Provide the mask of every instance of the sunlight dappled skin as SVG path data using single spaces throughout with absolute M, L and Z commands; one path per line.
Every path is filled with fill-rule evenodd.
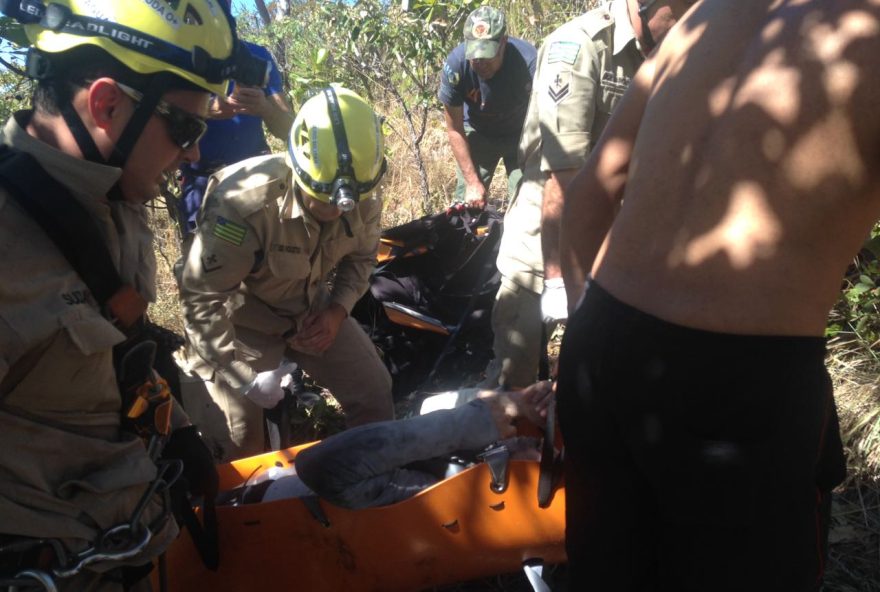
M 736 79 L 733 77 L 728 77 L 727 79 L 719 82 L 715 89 L 711 91 L 708 97 L 708 107 L 709 111 L 713 116 L 718 117 L 729 108 L 731 99 L 736 86 Z
M 791 62 L 786 47 L 770 50 L 756 69 L 742 81 L 732 77 L 718 82 L 707 98 L 708 111 L 715 117 L 758 103 L 773 123 L 760 137 L 760 153 L 767 162 L 778 162 L 785 181 L 798 190 L 815 191 L 831 177 L 843 176 L 857 185 L 865 181 L 867 173 L 859 159 L 842 159 L 834 157 L 837 150 L 852 153 L 857 150 L 857 135 L 847 124 L 850 120 L 849 107 L 860 82 L 860 70 L 844 54 L 857 39 L 877 35 L 877 20 L 866 12 L 852 11 L 833 23 L 812 23 L 804 45 L 823 66 L 820 79 L 822 93 L 830 106 L 829 112 L 797 138 L 788 138 L 784 130 L 796 126 L 803 111 L 802 100 L 809 100 L 798 93 L 779 92 L 779 88 L 798 88 L 805 84 L 799 66 Z M 678 230 L 666 260 L 670 270 L 684 266 L 699 266 L 717 254 L 725 254 L 732 269 L 746 269 L 760 259 L 771 259 L 782 236 L 782 226 L 762 184 L 742 179 L 731 184 L 724 213 L 713 227 L 697 235 L 686 229 Z M 785 20 L 780 18 L 767 24 L 762 34 L 763 41 L 771 45 L 785 34 Z M 704 23 L 676 40 L 680 46 L 692 45 L 704 31 Z M 680 162 L 684 167 L 693 160 L 693 146 L 687 145 L 681 149 Z M 682 57 L 666 67 L 663 76 L 675 74 L 687 60 Z M 703 168 L 694 176 L 695 186 L 700 188 L 712 174 Z M 816 158 L 824 153 L 828 158 Z
M 592 160 L 579 177 L 583 206 L 572 199 L 567 215 L 596 220 L 588 232 L 582 227 L 570 229 L 574 264 L 591 270 L 594 280 L 622 301 L 665 320 L 698 328 L 734 333 L 821 335 L 828 310 L 839 292 L 840 276 L 879 212 L 876 131 L 877 78 L 875 65 L 880 33 L 877 4 L 843 0 L 818 9 L 809 1 L 780 1 L 751 3 L 754 12 L 741 12 L 737 4 L 699 2 L 643 67 L 602 137 Z M 713 42 L 730 50 L 728 55 L 708 50 Z M 791 292 L 800 290 L 805 296 L 792 303 Z
M 833 108 L 822 122 L 818 122 L 790 149 L 783 165 L 787 182 L 797 189 L 805 191 L 814 191 L 834 176 L 843 176 L 854 186 L 860 186 L 864 181 L 866 172 L 862 162 L 857 159 L 836 158 L 836 155 L 843 151 L 850 153 L 855 152 L 857 141 L 852 130 L 848 125 L 850 118 L 846 113 Z M 815 158 L 824 153 L 827 158 Z
M 800 112 L 800 96 L 796 93 L 777 92 L 780 87 L 795 88 L 800 84 L 801 75 L 797 67 L 789 63 L 784 49 L 778 49 L 769 53 L 763 63 L 748 76 L 738 88 L 731 104 L 732 109 L 741 109 L 757 103 L 780 125 L 789 126 L 793 124 Z
M 667 64 L 662 75 L 658 77 L 658 81 L 665 77 L 677 76 L 687 61 L 689 50 L 696 45 L 703 35 L 708 26 L 708 22 L 696 23 L 692 27 L 685 29 L 680 29 L 681 35 L 672 42 L 667 42 L 668 44 L 675 43 L 676 46 L 682 48 L 681 52 L 678 55 L 678 59 Z
M 770 258 L 775 251 L 775 246 L 782 234 L 782 229 L 776 216 L 767 202 L 766 195 L 759 184 L 748 182 L 740 182 L 733 188 L 727 211 L 718 224 L 709 231 L 689 240 L 685 236 L 674 245 L 667 262 L 670 267 L 685 265 L 697 266 L 720 252 L 726 254 L 733 269 L 741 269 L 753 264 L 758 258 Z

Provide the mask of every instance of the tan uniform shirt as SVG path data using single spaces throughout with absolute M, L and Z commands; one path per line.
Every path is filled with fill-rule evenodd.
M 294 333 L 307 313 L 325 308 L 328 301 L 339 303 L 349 312 L 366 290 L 375 261 L 380 229 L 381 201 L 378 197 L 363 198 L 356 208 L 345 215 L 353 236 L 347 236 L 342 220 L 322 224 L 313 219 L 300 205 L 294 195 L 290 171 L 283 154 L 252 158 L 223 169 L 211 179 L 199 217 L 198 230 L 183 269 L 181 290 L 187 335 L 191 346 L 207 367 L 194 367 L 207 380 L 206 371 L 215 373 L 236 389 L 251 382 L 256 374 L 246 361 L 247 357 L 235 340 L 236 327 L 244 327 L 272 337 Z M 335 267 L 332 289 L 327 295 L 326 283 Z
M 121 402 L 112 361 L 112 347 L 124 340 L 124 335 L 102 316 L 88 289 L 44 231 L 4 190 L 0 190 L 0 365 L 0 533 L 81 540 L 70 544 L 75 547 L 93 540 L 98 531 L 128 520 L 146 485 L 156 473 L 141 441 L 119 433 Z M 135 286 L 147 300 L 153 299 L 155 266 L 152 241 L 143 206 L 106 201 L 105 194 L 118 178 L 121 170 L 73 158 L 26 134 L 27 112 L 10 119 L 0 135 L 2 143 L 33 155 L 50 175 L 70 189 L 72 194 L 94 217 L 123 280 Z M 172 520 L 163 533 L 154 539 L 160 546 L 177 532 Z M 155 515 L 155 508 L 148 507 L 147 516 Z
M 625 0 L 615 0 L 607 5 L 594 9 L 563 25 L 547 37 L 539 52 L 537 69 L 528 111 L 520 143 L 520 159 L 523 166 L 523 182 L 505 217 L 505 229 L 498 257 L 498 268 L 504 276 L 524 288 L 540 293 L 543 289 L 543 264 L 540 234 L 541 210 L 544 182 L 549 171 L 580 168 L 587 159 L 590 149 L 599 138 L 614 108 L 643 60 L 629 19 Z

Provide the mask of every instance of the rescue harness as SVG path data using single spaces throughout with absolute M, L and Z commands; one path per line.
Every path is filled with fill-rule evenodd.
M 92 217 L 64 186 L 49 175 L 32 155 L 3 145 L 0 149 L 0 185 L 49 237 L 89 289 L 103 316 L 127 336 L 127 340 L 114 347 L 113 358 L 121 399 L 121 427 L 143 439 L 149 455 L 157 467 L 157 476 L 147 487 L 128 521 L 107 529 L 85 550 L 71 555 L 60 540 L 0 536 L 0 590 L 57 590 L 56 579 L 72 578 L 90 565 L 100 562 L 124 561 L 139 555 L 170 517 L 173 511 L 190 530 L 207 566 L 216 568 L 217 558 L 216 526 L 208 523 L 213 515 L 213 499 L 205 496 L 205 528 L 203 532 L 184 491 L 175 494 L 172 490 L 184 470 L 182 461 L 159 458 L 171 432 L 172 391 L 167 381 L 154 371 L 158 341 L 168 341 L 167 331 L 145 321 L 147 302 L 131 285 L 123 282 L 102 239 L 103 235 Z M 151 565 L 137 567 L 124 566 L 123 579 L 131 585 L 147 575 Z M 161 501 L 162 511 L 149 525 L 143 522 L 143 511 L 156 494 Z M 0 384 L 0 407 L 14 414 L 2 401 L 7 384 Z

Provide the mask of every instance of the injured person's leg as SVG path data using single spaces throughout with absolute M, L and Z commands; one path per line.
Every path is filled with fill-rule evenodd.
M 295 463 L 298 475 L 316 494 L 338 505 L 353 509 L 391 504 L 406 499 L 439 480 L 435 474 L 407 467 L 412 463 L 447 456 L 458 451 L 479 451 L 495 442 L 515 435 L 514 420 L 524 417 L 540 425 L 552 397 L 552 389 L 549 383 L 542 382 L 516 392 L 481 391 L 477 398 L 459 407 L 437 411 L 404 420 L 379 422 L 357 427 L 330 437 L 298 454 Z

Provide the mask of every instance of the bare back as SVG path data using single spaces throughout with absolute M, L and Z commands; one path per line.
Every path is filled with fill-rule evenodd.
M 653 81 L 632 151 L 622 206 L 596 260 L 592 273 L 602 286 L 623 301 L 666 320 L 695 328 L 746 334 L 821 335 L 828 311 L 839 293 L 842 274 L 880 212 L 880 0 L 810 0 L 770 2 L 766 0 L 703 0 L 668 36 L 651 62 Z

